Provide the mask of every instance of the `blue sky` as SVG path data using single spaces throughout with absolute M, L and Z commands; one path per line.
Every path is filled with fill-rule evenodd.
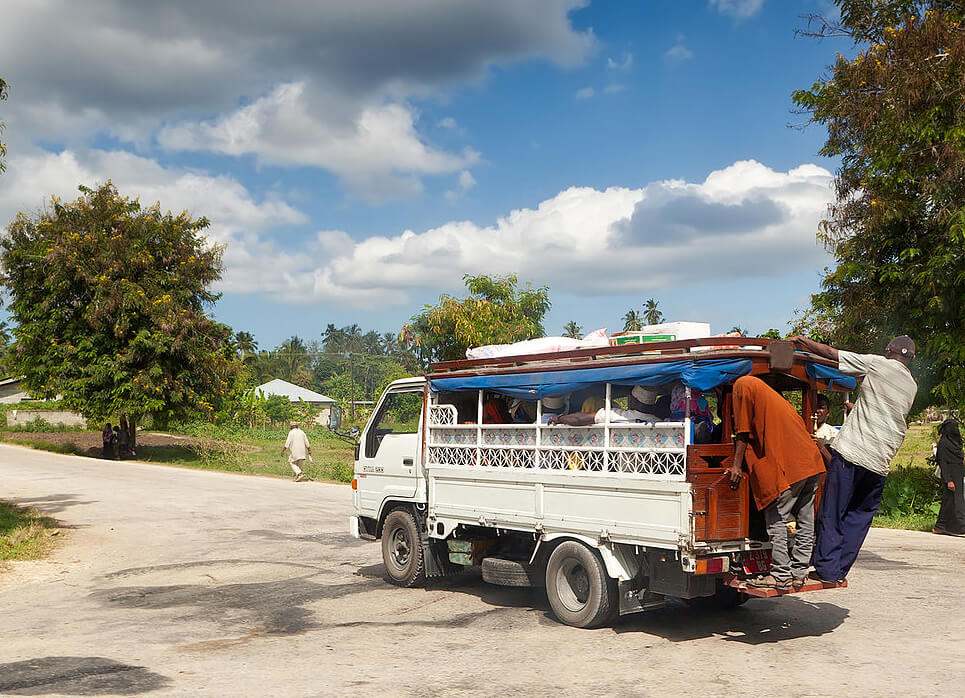
M 111 179 L 123 192 L 212 219 L 211 242 L 226 244 L 223 295 L 214 315 L 234 328 L 253 332 L 264 349 L 294 334 L 315 340 L 328 322 L 392 332 L 441 293 L 460 294 L 463 273 L 517 273 L 522 280 L 549 287 L 553 305 L 545 325 L 551 335 L 572 319 L 588 330 L 621 330 L 623 313 L 655 297 L 668 320 L 709 321 L 715 330 L 783 328 L 816 288 L 828 258 L 813 236 L 829 199 L 834 162 L 816 156 L 825 136 L 822 128 L 788 128 L 804 119 L 792 113 L 791 92 L 814 83 L 844 44 L 794 37 L 808 13 L 830 11 L 826 1 L 694 0 L 674 3 L 493 0 L 483 3 L 371 0 L 306 7 L 294 0 L 266 3 L 174 0 L 163 4 L 106 0 L 88 2 L 9 0 L 0 34 L 0 64 L 12 90 L 0 113 L 7 122 L 8 172 L 0 180 L 0 217 L 7 222 L 19 210 L 35 211 L 51 193 L 72 198 L 77 186 Z

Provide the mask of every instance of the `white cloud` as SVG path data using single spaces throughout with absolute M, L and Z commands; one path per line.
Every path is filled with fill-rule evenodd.
M 633 53 L 625 53 L 620 61 L 616 61 L 611 57 L 607 59 L 607 65 L 608 69 L 626 72 L 632 69 L 633 63 Z
M 479 156 L 469 148 L 459 155 L 434 149 L 422 142 L 416 131 L 413 112 L 402 104 L 389 104 L 364 108 L 354 121 L 344 123 L 322 103 L 314 102 L 306 93 L 304 83 L 291 83 L 279 87 L 269 95 L 215 121 L 182 123 L 163 128 L 157 138 L 162 147 L 173 150 L 205 150 L 231 155 L 255 155 L 260 162 L 279 165 L 315 166 L 330 170 L 370 201 L 378 201 L 419 190 L 419 175 L 452 173 L 476 162 Z
M 763 5 L 764 0 L 709 0 L 710 6 L 715 7 L 722 14 L 729 15 L 739 20 L 750 18 L 759 12 Z
M 0 225 L 6 226 L 20 210 L 31 216 L 43 208 L 52 194 L 68 202 L 79 197 L 78 184 L 94 186 L 111 179 L 122 195 L 135 196 L 146 206 L 159 201 L 164 210 L 187 210 L 196 217 L 206 216 L 212 223 L 205 233 L 211 242 L 227 244 L 224 260 L 226 271 L 221 288 L 232 291 L 287 292 L 288 288 L 277 270 L 287 268 L 311 268 L 312 263 L 301 254 L 286 254 L 265 236 L 266 231 L 308 222 L 305 215 L 276 196 L 268 196 L 259 202 L 236 179 L 226 176 L 214 176 L 189 170 L 164 168 L 155 161 L 125 152 L 96 150 L 81 152 L 64 151 L 59 153 L 37 151 L 11 157 L 4 187 L 0 188 Z
M 407 230 L 396 236 L 377 236 L 356 242 L 345 233 L 323 232 L 303 256 L 320 260 L 318 264 L 286 276 L 281 291 L 274 285 L 269 292 L 290 302 L 337 302 L 362 309 L 409 304 L 409 293 L 422 294 L 425 290 L 459 292 L 463 273 L 514 274 L 560 292 L 587 295 L 650 293 L 667 288 L 677 289 L 700 282 L 772 277 L 818 266 L 829 258 L 815 240 L 817 225 L 832 197 L 830 172 L 814 165 L 804 165 L 787 172 L 777 172 L 755 161 L 742 161 L 712 173 L 700 184 L 668 179 L 639 189 L 615 187 L 604 190 L 573 187 L 539 204 L 536 208 L 516 210 L 487 227 L 459 220 L 421 232 Z
M 444 97 L 454 86 L 483 79 L 491 67 L 537 58 L 564 67 L 579 65 L 597 44 L 591 30 L 575 30 L 569 15 L 586 0 L 490 0 L 485 3 L 454 3 L 449 0 L 354 0 L 350 3 L 306 3 L 300 0 L 255 3 L 226 0 L 168 0 L 162 3 L 98 0 L 79 3 L 68 0 L 5 0 L 0 28 L 0 64 L 14 92 L 5 112 L 12 147 L 42 140 L 81 150 L 103 133 L 144 147 L 164 124 L 162 143 L 182 148 L 255 154 L 263 162 L 329 168 L 354 192 L 371 201 L 420 191 L 422 176 L 459 171 L 472 162 L 473 154 L 443 152 L 418 132 L 417 116 L 408 104 L 414 98 Z
M 438 126 L 442 128 L 453 130 L 459 127 L 456 121 L 453 117 L 446 117 L 438 121 Z
M 595 94 L 595 88 L 588 86 L 578 89 L 574 94 L 574 99 L 578 100 L 591 99 Z
M 456 201 L 464 195 L 475 186 L 476 181 L 472 174 L 467 170 L 463 170 L 459 175 L 456 189 L 450 190 L 445 193 L 446 198 L 451 201 Z
M 211 219 L 210 240 L 227 244 L 225 277 L 219 288 L 236 294 L 257 293 L 287 303 L 337 303 L 344 307 L 371 309 L 407 305 L 411 294 L 461 291 L 463 273 L 514 274 L 560 292 L 584 295 L 648 293 L 709 281 L 771 277 L 820 266 L 829 258 L 815 240 L 815 230 L 832 196 L 830 172 L 813 164 L 779 173 L 755 161 L 742 161 L 709 174 L 702 183 L 666 179 L 641 188 L 569 188 L 529 209 L 515 210 L 487 226 L 457 220 L 429 230 L 355 240 L 346 231 L 322 230 L 300 247 L 282 250 L 269 236 L 284 227 L 306 223 L 305 215 L 274 195 L 258 200 L 234 178 L 163 167 L 151 160 L 124 152 L 48 153 L 39 151 L 10 160 L 10 170 L 19 173 L 0 192 L 0 220 L 10 221 L 18 209 L 36 210 L 44 203 L 37 191 L 75 199 L 77 183 L 97 184 L 110 176 L 123 194 L 138 194 L 145 204 L 160 200 L 164 209 L 185 210 Z M 476 183 L 470 171 L 461 171 L 456 191 L 466 192 Z
M 694 53 L 685 45 L 683 36 L 678 36 L 675 44 L 663 54 L 664 58 L 672 62 L 682 62 L 690 60 L 694 57 Z

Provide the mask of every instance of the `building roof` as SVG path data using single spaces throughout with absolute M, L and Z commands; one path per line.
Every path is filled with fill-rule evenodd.
M 280 379 L 274 379 L 266 383 L 258 386 L 254 390 L 266 397 L 275 395 L 286 397 L 292 402 L 297 402 L 302 401 L 312 403 L 323 403 L 332 404 L 336 401 L 324 395 Z

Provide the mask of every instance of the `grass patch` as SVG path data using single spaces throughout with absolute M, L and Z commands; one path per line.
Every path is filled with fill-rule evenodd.
M 937 515 L 930 513 L 919 513 L 884 515 L 880 513 L 876 515 L 873 521 L 873 526 L 880 528 L 898 529 L 929 532 L 933 529 Z
M 0 560 L 27 560 L 40 558 L 49 550 L 52 544 L 51 537 L 59 531 L 57 523 L 54 519 L 39 514 L 36 510 L 23 508 L 0 501 Z
M 253 428 L 205 424 L 180 425 L 174 433 L 195 437 L 191 444 L 179 449 L 162 447 L 142 458 L 142 447 L 137 447 L 138 459 L 171 463 L 204 469 L 286 477 L 291 477 L 293 472 L 288 464 L 287 457 L 279 454 L 288 434 L 288 428 L 257 427 Z M 354 461 L 353 446 L 334 437 L 327 429 L 319 428 L 308 431 L 314 461 L 303 464 L 303 472 L 313 479 L 348 483 L 352 480 Z
M 88 455 L 84 449 L 68 439 L 61 441 L 50 441 L 38 439 L 12 439 L 5 436 L 4 432 L 0 431 L 0 441 L 21 445 L 40 450 L 44 450 L 57 453 L 75 455 Z
M 931 445 L 939 440 L 936 431 L 937 425 L 926 424 L 922 425 L 913 424 L 908 427 L 903 443 L 892 462 L 892 468 L 903 467 L 924 467 L 928 466 L 927 458 L 931 456 L 932 452 Z

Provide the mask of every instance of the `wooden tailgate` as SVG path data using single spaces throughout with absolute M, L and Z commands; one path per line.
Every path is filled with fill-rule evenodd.
M 700 541 L 715 541 L 743 539 L 749 535 L 749 492 L 747 478 L 742 478 L 740 486 L 737 490 L 731 489 L 726 469 L 732 464 L 734 455 L 734 444 L 705 444 L 688 446 L 687 455 L 687 481 L 693 486 L 693 513 L 694 539 Z

